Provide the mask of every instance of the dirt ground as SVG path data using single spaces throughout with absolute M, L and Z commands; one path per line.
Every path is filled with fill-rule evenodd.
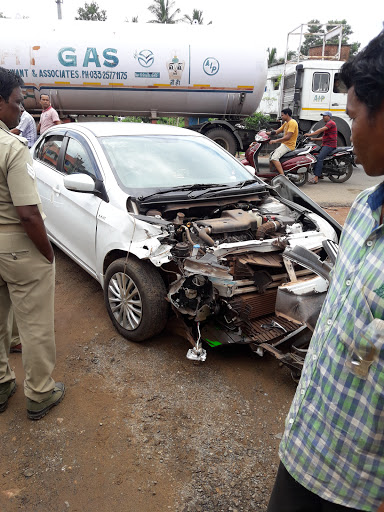
M 277 449 L 284 426 L 284 419 L 296 388 L 288 370 L 271 357 L 260 358 L 245 347 L 234 346 L 208 350 L 207 362 L 196 365 L 186 359 L 189 343 L 177 334 L 171 320 L 162 335 L 141 344 L 129 343 L 114 331 L 104 307 L 102 292 L 97 282 L 76 265 L 59 250 L 55 250 L 57 274 L 56 293 L 56 325 L 57 363 L 54 375 L 56 380 L 66 382 L 67 392 L 64 401 L 42 420 L 34 422 L 27 419 L 22 388 L 23 372 L 20 354 L 10 354 L 19 386 L 6 412 L 0 415 L 1 456 L 0 463 L 0 512 L 150 512 L 232 512 L 265 511 L 278 463 Z M 343 224 L 348 208 L 330 208 L 326 210 Z

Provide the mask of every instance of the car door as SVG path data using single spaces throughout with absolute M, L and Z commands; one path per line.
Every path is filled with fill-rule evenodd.
M 56 169 L 52 170 L 47 178 L 47 172 L 38 174 L 44 174 L 44 187 L 47 192 L 44 195 L 44 204 L 48 204 L 47 213 L 47 227 L 54 242 L 90 273 L 96 276 L 96 255 L 95 251 L 96 231 L 96 218 L 102 199 L 95 194 L 77 192 L 66 189 L 64 185 L 64 176 L 76 173 L 83 173 L 91 176 L 94 181 L 102 181 L 102 176 L 91 146 L 88 140 L 81 135 L 74 132 L 68 131 L 63 141 Z
M 58 195 L 60 191 L 60 184 L 62 181 L 62 176 L 58 169 L 59 158 L 61 149 L 64 143 L 65 131 L 57 131 L 53 134 L 51 131 L 44 136 L 36 147 L 33 155 L 34 165 L 38 187 L 43 209 L 45 216 L 45 225 L 47 230 L 50 235 L 55 231 L 55 222 L 57 209 L 59 204 L 58 199 Z

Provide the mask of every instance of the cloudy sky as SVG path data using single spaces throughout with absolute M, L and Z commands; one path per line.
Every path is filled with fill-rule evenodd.
M 351 37 L 350 42 L 358 41 L 364 46 L 382 30 L 384 18 L 384 9 L 382 0 L 365 0 L 365 3 L 341 0 L 320 0 L 316 2 L 298 0 L 290 3 L 285 0 L 276 0 L 272 2 L 256 0 L 235 0 L 231 2 L 220 0 L 175 0 L 174 8 L 181 8 L 181 15 L 186 14 L 192 15 L 193 8 L 202 10 L 205 24 L 212 20 L 215 28 L 223 27 L 230 38 L 232 30 L 238 33 L 242 31 L 255 34 L 255 44 L 261 44 L 265 47 L 277 47 L 278 56 L 284 56 L 288 32 L 314 18 L 325 24 L 330 19 L 346 19 L 351 26 L 354 33 Z M 57 19 L 57 6 L 55 0 L 17 0 L 11 3 L 7 0 L 0 0 L 0 10 L 6 17 L 29 16 L 32 23 L 36 23 L 36 30 L 43 30 L 44 24 Z M 120 22 L 137 15 L 141 24 L 153 18 L 148 9 L 153 0 L 98 0 L 99 7 L 107 11 L 108 22 Z M 64 21 L 74 20 L 79 7 L 84 6 L 84 0 L 64 0 L 61 7 Z M 290 50 L 292 45 L 298 45 L 298 38 L 291 38 Z

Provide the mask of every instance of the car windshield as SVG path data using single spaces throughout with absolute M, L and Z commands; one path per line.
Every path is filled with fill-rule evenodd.
M 212 142 L 208 138 L 192 136 L 177 136 L 171 135 L 157 136 L 116 136 L 99 138 L 115 176 L 125 190 L 140 189 L 158 189 L 192 185 L 197 183 L 202 184 L 225 184 L 232 185 L 252 178 L 249 172 L 234 158 Z

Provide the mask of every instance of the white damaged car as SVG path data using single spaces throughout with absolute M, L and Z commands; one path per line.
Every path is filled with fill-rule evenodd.
M 239 161 L 209 139 L 193 131 L 162 125 L 100 122 L 96 123 L 74 123 L 56 126 L 43 134 L 31 150 L 50 240 L 99 281 L 104 291 L 106 309 L 117 330 L 130 341 L 142 341 L 161 332 L 165 326 L 171 308 L 182 320 L 192 347 L 188 352 L 188 358 L 204 360 L 206 355 L 202 340 L 213 346 L 228 343 L 248 343 L 260 356 L 266 349 L 295 370 L 300 370 L 306 345 L 328 286 L 328 272 L 331 267 L 332 247 L 340 235 L 340 226 L 324 211 L 284 177 L 275 178 L 272 187 L 255 178 Z

